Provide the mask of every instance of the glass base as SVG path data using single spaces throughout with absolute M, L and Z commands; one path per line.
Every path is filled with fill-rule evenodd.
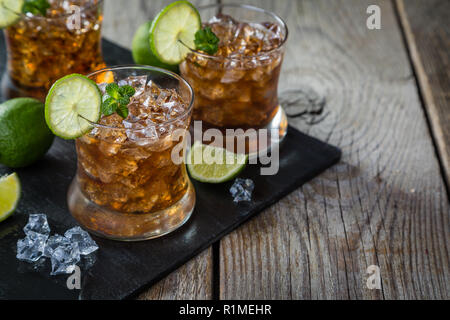
M 286 114 L 282 106 L 278 105 L 278 110 L 271 122 L 261 129 L 266 129 L 269 134 L 267 144 L 261 143 L 258 141 L 253 141 L 253 146 L 250 150 L 249 155 L 249 159 L 251 159 L 258 156 L 258 154 L 264 154 L 271 150 L 273 147 L 281 145 L 287 133 L 288 126 L 288 122 Z M 274 132 L 277 134 L 270 134 Z
M 270 122 L 263 127 L 255 129 L 256 134 L 249 134 L 249 129 L 243 129 L 244 134 L 233 133 L 233 134 L 227 136 L 225 128 L 220 128 L 220 130 L 223 134 L 223 141 L 205 141 L 203 135 L 207 128 L 199 128 L 194 124 L 191 128 L 191 133 L 194 137 L 194 141 L 200 141 L 205 144 L 227 148 L 229 151 L 234 152 L 244 153 L 248 154 L 250 159 L 258 157 L 259 154 L 264 154 L 269 151 L 275 146 L 279 146 L 282 142 L 287 134 L 288 122 L 285 112 L 280 104 L 276 113 Z M 263 135 L 264 139 L 260 140 L 260 133 L 265 132 L 260 129 L 266 129 L 267 135 Z M 239 145 L 239 141 L 244 141 L 245 148 L 236 147 Z M 232 146 L 226 144 L 226 141 L 233 141 Z
M 137 241 L 150 239 L 162 236 L 171 232 L 183 225 L 190 217 L 193 211 L 195 204 L 195 191 L 191 182 L 189 181 L 187 192 L 180 200 L 171 206 L 163 210 L 147 213 L 123 213 L 104 208 L 90 201 L 81 191 L 76 176 L 70 186 L 68 192 L 68 203 L 69 209 L 72 215 L 80 224 L 84 228 L 90 232 L 101 237 L 115 240 L 126 241 Z

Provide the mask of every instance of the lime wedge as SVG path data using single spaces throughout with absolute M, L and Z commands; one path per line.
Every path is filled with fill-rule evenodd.
M 85 76 L 78 74 L 71 74 L 56 81 L 52 86 L 46 98 L 45 105 L 45 118 L 48 126 L 54 134 L 64 139 L 74 139 L 79 137 L 88 132 L 92 127 L 91 122 L 95 123 L 99 120 L 101 113 L 102 94 L 95 82 Z
M 21 13 L 24 0 L 0 0 L 0 28 L 5 28 L 11 25 L 17 21 L 20 17 L 20 13 Z
M 206 145 L 196 141 L 189 152 L 188 157 L 188 162 L 187 166 L 190 174 L 193 179 L 203 182 L 212 183 L 221 183 L 235 178 L 245 167 L 248 159 L 248 155 L 232 153 L 222 148 Z
M 18 201 L 20 197 L 20 192 L 21 188 L 19 179 L 16 173 L 13 173 L 7 176 L 0 177 L 0 222 L 4 220 L 9 217 L 13 213 L 16 208 Z
M 152 52 L 160 61 L 171 65 L 178 64 L 183 61 L 189 52 L 189 48 L 185 47 L 194 48 L 195 33 L 201 28 L 201 19 L 197 10 L 192 4 L 187 1 L 176 1 L 160 11 L 153 21 L 150 28 L 150 47 Z

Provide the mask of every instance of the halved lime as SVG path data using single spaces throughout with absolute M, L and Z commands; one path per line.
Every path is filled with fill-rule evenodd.
M 242 154 L 237 154 L 230 152 L 223 148 L 206 145 L 196 141 L 189 152 L 187 166 L 190 174 L 193 179 L 203 182 L 212 183 L 221 183 L 235 178 L 245 167 L 248 159 L 248 155 Z
M 160 11 L 153 21 L 150 28 L 150 47 L 153 54 L 161 61 L 168 64 L 178 64 L 183 61 L 189 52 L 189 48 L 185 47 L 194 48 L 195 33 L 201 28 L 201 19 L 197 10 L 192 4 L 187 1 L 176 1 Z
M 95 123 L 99 120 L 101 113 L 102 94 L 95 82 L 85 76 L 78 74 L 71 74 L 56 81 L 52 86 L 46 98 L 45 105 L 45 117 L 47 124 L 54 134 L 64 139 L 74 139 L 79 137 L 88 132 L 92 127 L 91 122 Z
M 4 220 L 10 216 L 15 210 L 20 197 L 20 193 L 21 189 L 19 179 L 16 173 L 13 173 L 7 176 L 0 177 L 0 222 Z
M 44 104 L 36 99 L 30 98 L 14 98 L 0 104 L 0 164 L 13 168 L 28 166 L 44 156 L 52 144 L 54 136 L 47 126 L 44 116 Z
M 21 13 L 24 0 L 0 0 L 0 28 L 5 28 L 11 25 L 15 22 L 20 18 L 20 13 Z

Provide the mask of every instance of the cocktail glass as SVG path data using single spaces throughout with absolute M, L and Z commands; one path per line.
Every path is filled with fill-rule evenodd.
M 2 89 L 3 97 L 7 99 L 22 96 L 34 97 L 43 100 L 52 84 L 58 79 L 67 74 L 76 73 L 86 74 L 105 67 L 101 52 L 101 28 L 103 17 L 103 0 L 49 0 L 51 7 L 47 11 L 47 16 L 20 14 L 20 19 L 15 23 L 4 30 L 7 48 L 7 71 L 2 78 Z
M 219 45 L 219 51 L 213 55 L 191 49 L 190 53 L 180 66 L 181 75 L 191 84 L 196 95 L 193 118 L 202 121 L 202 131 L 211 127 L 220 129 L 225 133 L 227 129 L 266 129 L 268 133 L 268 146 L 280 143 L 287 131 L 287 119 L 283 108 L 279 105 L 277 90 L 279 77 L 284 54 L 288 31 L 287 27 L 283 20 L 275 14 L 262 9 L 246 5 L 220 4 L 204 6 L 199 8 L 200 15 L 205 24 L 211 27 L 221 41 Z M 252 139 L 246 147 L 246 153 L 252 153 L 262 150 L 257 144 L 257 139 Z
M 116 114 L 107 117 L 103 116 L 98 123 L 92 124 L 93 128 L 90 132 L 76 140 L 76 148 L 78 159 L 77 173 L 68 191 L 68 205 L 71 213 L 82 226 L 97 235 L 118 240 L 143 240 L 161 236 L 170 232 L 184 224 L 192 213 L 195 203 L 195 192 L 186 172 L 184 157 L 185 136 L 189 127 L 193 106 L 193 91 L 187 82 L 179 76 L 167 70 L 146 66 L 123 66 L 100 70 L 89 75 L 103 89 L 106 83 L 131 84 L 137 91 L 128 106 L 131 114 L 124 120 Z

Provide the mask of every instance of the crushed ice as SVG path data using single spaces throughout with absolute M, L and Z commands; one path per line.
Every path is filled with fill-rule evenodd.
M 76 265 L 81 260 L 80 255 L 88 255 L 98 249 L 97 245 L 87 232 L 82 229 L 78 226 L 67 230 L 63 236 L 56 234 L 49 236 L 50 232 L 50 228 L 45 214 L 31 214 L 27 223 L 23 229 L 26 235 L 24 239 L 19 239 L 17 243 L 17 259 L 28 262 L 36 262 L 43 257 L 50 258 L 52 270 L 51 275 L 68 273 L 72 273 Z
M 69 239 L 72 243 L 76 243 L 78 245 L 80 254 L 83 255 L 87 255 L 97 250 L 98 248 L 97 244 L 95 242 L 86 231 L 85 231 L 78 226 L 75 227 L 66 231 L 64 235 L 65 238 Z
M 233 184 L 230 188 L 230 192 L 233 198 L 233 201 L 237 203 L 237 202 L 244 201 L 251 201 L 252 197 L 252 193 L 254 188 L 254 182 L 250 179 L 248 179 L 236 178 Z

